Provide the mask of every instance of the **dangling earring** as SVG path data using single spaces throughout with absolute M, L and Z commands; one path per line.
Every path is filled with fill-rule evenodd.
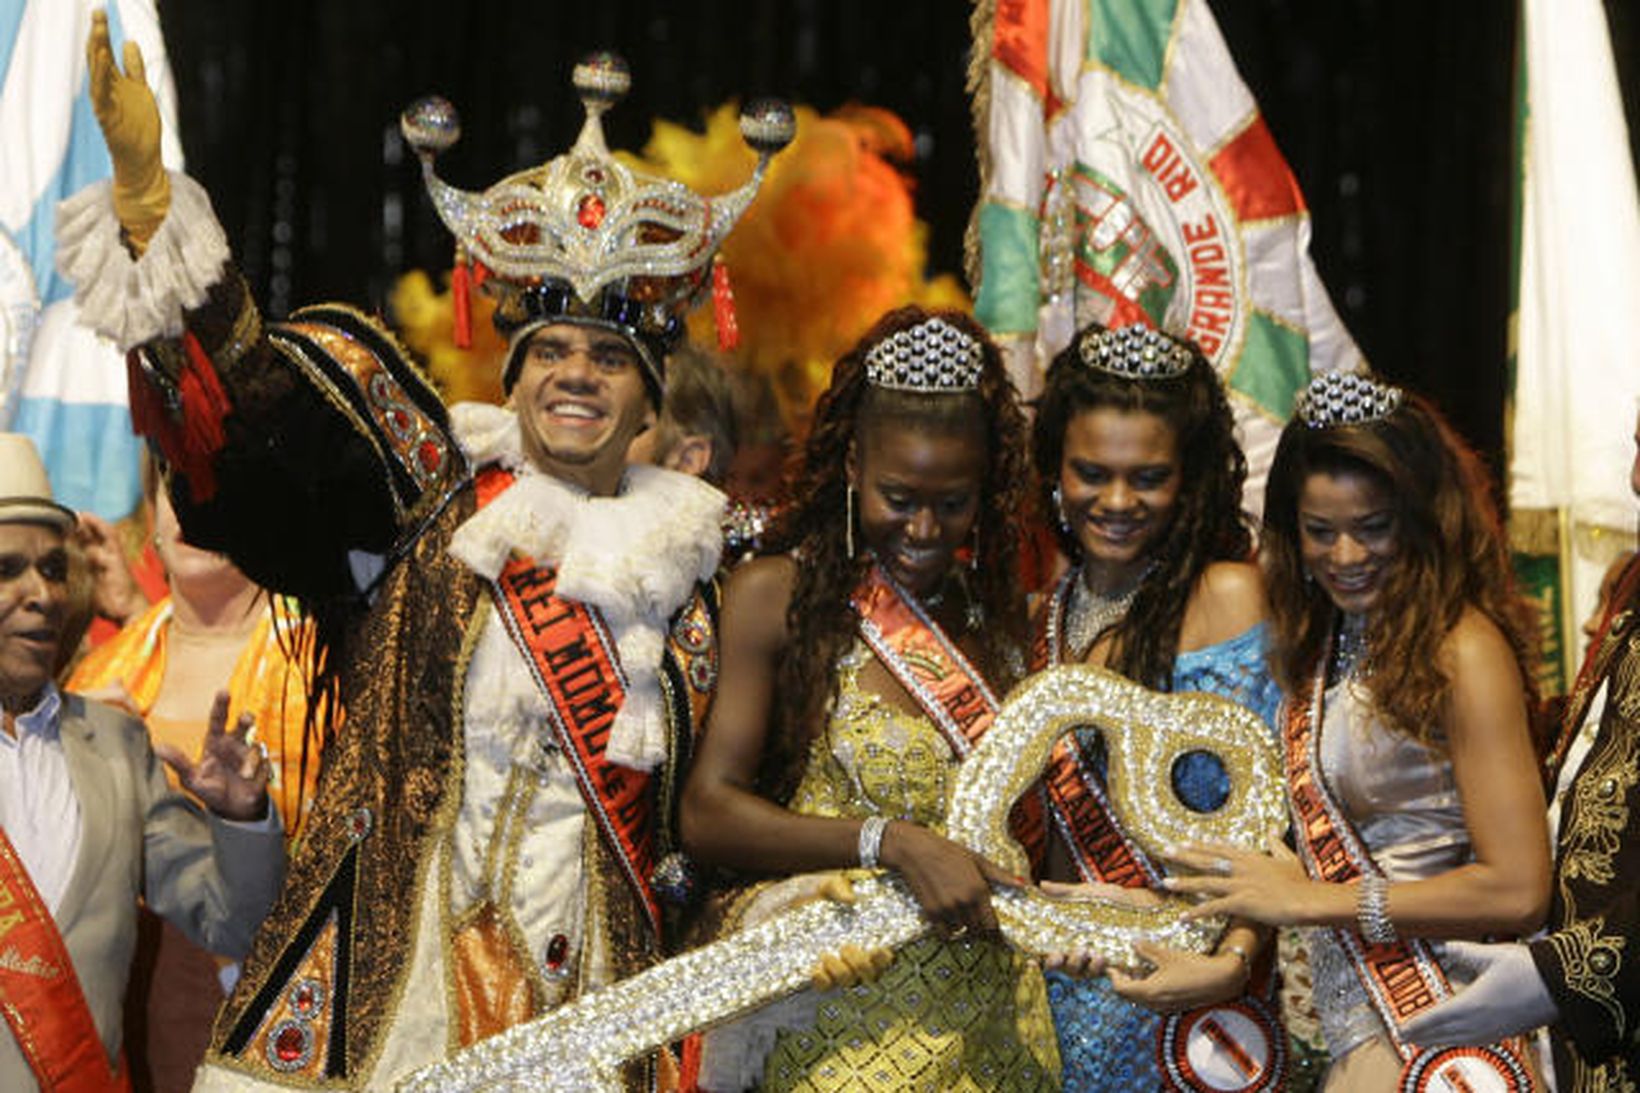
M 973 535 L 973 542 L 968 567 L 971 573 L 977 573 L 980 565 L 980 529 L 976 520 Z
M 845 501 L 845 541 L 847 556 L 852 559 L 855 555 L 854 526 L 855 514 L 855 488 L 849 482 L 846 486 Z
M 1060 530 L 1068 537 L 1073 535 L 1065 513 L 1061 487 L 1057 482 L 1052 491 L 1052 496 L 1054 507 Z

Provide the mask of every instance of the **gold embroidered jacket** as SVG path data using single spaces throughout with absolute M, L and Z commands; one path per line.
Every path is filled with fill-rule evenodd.
M 1591 648 L 1569 701 L 1562 732 L 1575 736 L 1601 683 L 1607 684 L 1606 704 L 1594 741 L 1564 800 L 1547 937 L 1531 944 L 1533 958 L 1558 1007 L 1560 1019 L 1553 1028 L 1558 1086 L 1563 1091 L 1633 1090 L 1640 1079 L 1640 847 L 1640 561 L 1631 563 L 1615 587 L 1606 629 Z
M 359 1089 L 392 1069 L 382 1058 L 384 1043 L 403 1014 L 412 968 L 431 941 L 416 936 L 429 886 L 440 888 L 439 843 L 449 832 L 462 789 L 462 687 L 476 617 L 488 597 L 481 579 L 446 552 L 450 536 L 478 507 L 470 469 L 450 433 L 444 406 L 401 346 L 377 322 L 350 308 L 328 305 L 298 311 L 287 324 L 264 324 L 240 277 L 230 266 L 201 307 L 188 313 L 183 336 L 147 343 L 132 354 L 133 398 L 148 397 L 171 419 L 170 441 L 192 449 L 166 453 L 183 470 L 171 487 L 191 542 L 228 553 L 258 584 L 316 603 L 333 639 L 347 724 L 326 754 L 317 796 L 281 895 L 258 935 L 238 985 L 218 1019 L 201 1087 Z M 674 849 L 671 801 L 715 673 L 715 595 L 705 588 L 676 624 L 660 676 L 670 718 L 670 758 L 651 781 L 658 860 Z M 599 824 L 586 824 L 586 918 L 616 978 L 658 959 L 662 945 Z M 182 409 L 210 377 L 213 372 L 227 404 L 218 445 L 189 436 Z M 457 1045 L 434 1045 L 435 1057 Z

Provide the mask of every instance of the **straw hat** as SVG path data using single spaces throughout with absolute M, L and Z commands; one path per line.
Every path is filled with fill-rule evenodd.
M 66 532 L 74 526 L 77 518 L 73 511 L 55 502 L 44 466 L 32 440 L 24 434 L 0 433 L 0 523 L 37 523 L 48 524 Z

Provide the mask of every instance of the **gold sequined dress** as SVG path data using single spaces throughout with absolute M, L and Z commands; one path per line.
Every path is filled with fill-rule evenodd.
M 1036 965 L 998 941 L 952 941 L 928 936 L 898 951 L 892 964 L 873 982 L 820 996 L 812 1029 L 781 1031 L 766 1064 L 763 1089 L 846 1093 L 887 1093 L 891 1091 L 1021 1091 L 1058 1089 L 1059 1062 L 1044 986 Z M 910 821 L 942 833 L 958 760 L 930 719 L 890 705 L 859 687 L 858 674 L 870 655 L 859 642 L 840 664 L 839 696 L 824 732 L 817 738 L 790 808 L 804 814 L 844 817 L 879 815 Z

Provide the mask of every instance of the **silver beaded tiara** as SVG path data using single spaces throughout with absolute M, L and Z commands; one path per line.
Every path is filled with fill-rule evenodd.
M 1189 369 L 1192 359 L 1191 351 L 1178 341 L 1154 329 L 1137 326 L 1129 326 L 1118 329 L 1091 329 L 1083 335 L 1078 345 L 1079 354 L 1084 366 L 1130 379 L 1145 380 L 1173 378 L 1182 375 Z
M 1401 405 L 1404 396 L 1401 388 L 1380 382 L 1367 375 L 1351 372 L 1328 372 L 1314 377 L 1295 399 L 1294 410 L 1296 416 L 1309 428 L 1318 429 L 1365 424 L 1385 418 Z
M 881 388 L 922 392 L 963 392 L 977 390 L 983 369 L 983 351 L 978 341 L 962 330 L 940 318 L 931 318 L 905 330 L 898 331 L 874 345 L 864 357 L 868 383 Z

